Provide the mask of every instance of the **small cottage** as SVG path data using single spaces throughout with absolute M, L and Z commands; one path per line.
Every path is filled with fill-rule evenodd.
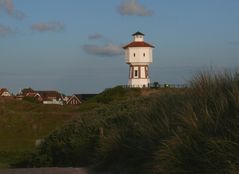
M 12 96 L 10 92 L 5 88 L 0 88 L 0 97 L 11 97 Z
M 72 95 L 66 103 L 66 104 L 71 105 L 78 105 L 87 100 L 97 95 L 95 94 L 76 94 Z

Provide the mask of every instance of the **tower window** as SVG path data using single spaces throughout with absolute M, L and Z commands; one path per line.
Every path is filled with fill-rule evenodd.
M 135 52 L 134 54 L 134 58 L 136 56 Z
M 144 58 L 146 54 L 144 52 L 143 54 Z
M 138 71 L 136 69 L 135 71 L 134 74 L 135 72 L 135 77 L 139 76 L 138 75 Z

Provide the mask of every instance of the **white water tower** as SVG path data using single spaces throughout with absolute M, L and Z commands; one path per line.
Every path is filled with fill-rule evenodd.
M 129 66 L 129 76 L 128 85 L 131 87 L 140 87 L 138 88 L 148 87 L 150 82 L 149 73 L 149 64 L 151 64 L 153 60 L 153 48 L 155 47 L 148 43 L 144 42 L 144 34 L 140 32 L 137 32 L 132 35 L 134 40 L 130 43 L 122 48 L 126 49 L 125 50 L 125 62 L 130 65 Z

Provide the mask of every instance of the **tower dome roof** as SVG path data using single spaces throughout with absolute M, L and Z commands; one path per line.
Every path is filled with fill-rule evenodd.
M 144 34 L 138 31 L 135 33 L 131 35 L 133 36 L 140 35 L 144 36 Z

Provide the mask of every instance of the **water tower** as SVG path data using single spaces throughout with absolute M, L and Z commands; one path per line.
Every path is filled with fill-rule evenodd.
M 130 65 L 129 66 L 129 76 L 128 85 L 131 87 L 139 88 L 148 87 L 150 82 L 149 73 L 149 64 L 151 64 L 153 60 L 153 48 L 155 47 L 148 43 L 144 42 L 144 34 L 140 32 L 137 32 L 132 35 L 134 41 L 123 47 L 125 50 L 125 62 Z

